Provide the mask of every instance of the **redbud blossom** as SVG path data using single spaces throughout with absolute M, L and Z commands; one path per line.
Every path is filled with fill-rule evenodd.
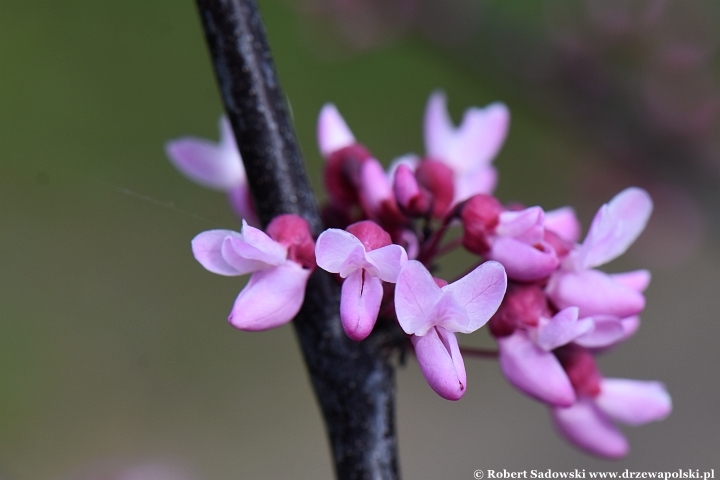
M 272 222 L 268 229 L 280 233 L 282 227 L 274 226 L 273 222 L 292 224 L 294 228 L 308 232 L 279 235 L 284 244 L 274 240 L 260 230 L 250 226 L 244 220 L 241 233 L 225 230 L 210 230 L 197 235 L 192 242 L 193 254 L 200 264 L 211 272 L 227 276 L 236 276 L 252 273 L 250 280 L 238 296 L 228 319 L 231 324 L 241 330 L 256 331 L 274 328 L 289 322 L 298 312 L 303 302 L 306 284 L 312 270 L 308 265 L 305 242 L 309 235 L 308 223 L 298 217 L 290 222 L 282 215 Z M 289 252 L 293 253 L 299 262 L 289 257 Z
M 471 333 L 484 325 L 498 308 L 506 290 L 507 280 L 503 267 L 499 263 L 491 261 L 484 263 L 456 282 L 440 287 L 425 267 L 418 261 L 410 260 L 400 272 L 395 291 L 395 304 L 398 321 L 403 330 L 410 335 L 422 371 L 431 388 L 444 398 L 457 401 L 466 391 L 465 367 L 453 332 Z
M 181 138 L 167 142 L 166 147 L 166 154 L 175 167 L 188 178 L 198 184 L 208 188 L 227 192 L 230 203 L 238 215 L 253 225 L 259 224 L 252 202 L 244 168 L 231 126 L 227 118 L 222 116 L 219 123 L 220 135 L 220 141 L 216 143 L 203 139 L 192 137 Z
M 645 302 L 642 292 L 649 280 L 649 273 L 645 271 L 631 272 L 622 276 L 612 276 L 592 268 L 608 262 L 625 252 L 643 230 L 652 210 L 652 202 L 649 196 L 644 190 L 637 188 L 628 188 L 614 197 L 608 204 L 603 205 L 596 215 L 584 242 L 576 246 L 563 261 L 560 269 L 551 276 L 546 291 L 548 296 L 558 308 L 573 306 L 579 307 L 581 316 L 608 315 L 623 318 L 632 316 L 643 310 Z
M 466 111 L 459 126 L 455 127 L 447 111 L 445 93 L 435 92 L 431 96 L 427 104 L 424 121 L 424 133 L 427 156 L 445 163 L 454 173 L 454 204 L 480 193 L 487 194 L 492 192 L 496 184 L 497 174 L 491 163 L 505 140 L 509 124 L 509 112 L 506 106 L 500 103 L 495 103 L 483 108 L 471 108 Z
M 344 280 L 341 295 L 340 314 L 343 327 L 347 335 L 354 340 L 362 340 L 370 334 L 376 322 L 383 295 L 382 281 L 395 283 L 402 267 L 407 261 L 407 255 L 402 247 L 390 243 L 390 235 L 370 220 L 349 226 L 347 231 L 336 229 L 328 229 L 319 236 L 316 246 L 316 255 L 318 266 L 329 272 L 338 273 Z

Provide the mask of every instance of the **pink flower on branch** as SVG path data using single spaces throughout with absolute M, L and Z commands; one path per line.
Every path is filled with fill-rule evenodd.
M 581 316 L 609 315 L 622 319 L 638 314 L 645 307 L 645 300 L 642 292 L 647 286 L 650 280 L 650 273 L 644 270 L 612 275 L 593 269 L 616 258 L 626 251 L 643 230 L 652 211 L 652 201 L 645 190 L 633 187 L 622 191 L 598 211 L 583 243 L 575 246 L 563 261 L 560 269 L 551 276 L 546 291 L 548 296 L 558 308 L 573 306 L 579 307 Z
M 504 210 L 498 200 L 489 195 L 476 194 L 458 207 L 464 228 L 463 245 L 472 252 L 482 255 L 486 258 L 498 261 L 505 267 L 509 278 L 524 282 L 536 281 L 545 278 L 557 269 L 559 262 L 556 252 L 549 243 L 545 241 L 544 212 L 541 207 L 533 207 L 518 211 Z
M 398 321 L 402 329 L 411 337 L 421 369 L 430 386 L 443 398 L 457 401 L 465 392 L 467 383 L 464 365 L 454 333 L 471 333 L 484 325 L 496 311 L 502 300 L 507 286 L 507 280 L 503 266 L 493 261 L 485 262 L 464 277 L 451 284 L 436 280 L 420 262 L 411 259 L 400 272 L 395 292 L 395 304 Z
M 244 221 L 241 232 L 226 230 L 210 230 L 197 235 L 192 242 L 193 254 L 200 264 L 212 273 L 228 276 L 252 274 L 248 283 L 238 296 L 230 314 L 228 321 L 238 329 L 252 331 L 266 330 L 280 326 L 290 321 L 298 312 L 303 302 L 306 284 L 314 266 L 313 244 L 306 221 L 294 215 L 281 215 L 273 220 L 267 229 L 275 239 Z
M 316 243 L 316 256 L 318 266 L 345 279 L 342 286 L 340 310 L 341 321 L 346 334 L 354 340 L 362 340 L 368 336 L 376 323 L 383 296 L 382 282 L 395 283 L 402 268 L 407 261 L 407 254 L 402 247 L 391 243 L 390 235 L 372 221 L 364 221 L 348 226 L 347 231 L 336 229 L 329 229 L 321 234 Z
M 216 143 L 203 139 L 192 137 L 187 137 L 169 141 L 166 145 L 166 154 L 176 168 L 189 179 L 202 186 L 216 190 L 227 192 L 230 203 L 238 215 L 253 225 L 259 225 L 251 197 L 245 171 L 232 129 L 226 117 L 222 116 L 219 123 L 220 135 L 220 141 Z
M 576 402 L 566 407 L 556 407 L 551 409 L 552 416 L 557 429 L 566 439 L 580 448 L 598 456 L 609 458 L 621 458 L 628 454 L 629 448 L 627 440 L 621 431 L 614 425 L 613 421 L 635 426 L 663 419 L 668 416 L 672 408 L 672 401 L 663 384 L 659 382 L 622 379 L 608 379 L 601 376 L 589 352 L 581 347 L 570 346 L 559 350 L 558 356 L 568 374 L 578 397 Z
M 442 162 L 454 172 L 454 204 L 480 193 L 491 194 L 497 181 L 497 174 L 492 162 L 504 142 L 509 126 L 509 111 L 503 103 L 494 103 L 484 108 L 471 108 L 466 111 L 460 126 L 455 127 L 447 111 L 445 93 L 435 92 L 429 98 L 425 112 L 424 133 L 427 158 Z

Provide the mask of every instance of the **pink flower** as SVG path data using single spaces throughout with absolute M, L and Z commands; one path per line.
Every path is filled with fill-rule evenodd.
M 188 137 L 170 141 L 166 144 L 166 154 L 176 168 L 188 178 L 204 187 L 227 192 L 231 204 L 239 216 L 254 225 L 259 224 L 252 202 L 251 195 L 248 185 L 245 172 L 232 129 L 227 118 L 222 116 L 219 123 L 220 135 L 220 142 L 216 143 L 203 139 Z
M 407 254 L 401 246 L 392 244 L 389 234 L 372 221 L 364 221 L 349 226 L 347 230 L 329 229 L 321 234 L 316 243 L 316 256 L 318 266 L 329 272 L 336 273 L 345 279 L 342 285 L 340 313 L 343 327 L 347 335 L 354 340 L 362 340 L 370 334 L 376 322 L 383 295 L 382 281 L 395 283 L 401 269 L 407 261 Z
M 597 370 L 590 354 L 585 350 L 576 347 L 563 350 L 559 356 L 575 388 L 578 398 L 575 403 L 567 407 L 556 407 L 551 410 L 554 422 L 558 430 L 568 441 L 589 452 L 602 457 L 617 458 L 625 456 L 630 449 L 624 434 L 612 423 L 616 421 L 634 426 L 663 419 L 668 416 L 672 408 L 672 400 L 661 382 L 602 378 Z
M 537 318 L 537 325 L 518 328 L 511 335 L 498 338 L 500 368 L 510 383 L 526 394 L 550 405 L 569 406 L 573 404 L 576 398 L 571 383 L 557 358 L 551 351 L 580 338 L 593 330 L 593 322 L 588 319 L 578 320 L 578 309 L 572 307 L 559 312 L 551 318 L 541 316 Z
M 323 106 L 319 116 L 317 130 L 317 138 L 320 151 L 324 158 L 328 158 L 335 152 L 357 143 L 354 136 L 343 118 L 335 106 L 329 102 Z
M 411 259 L 400 272 L 395 292 L 395 304 L 398 321 L 404 331 L 411 336 L 420 367 L 431 388 L 444 398 L 457 401 L 465 392 L 467 383 L 464 365 L 454 332 L 471 333 L 484 325 L 497 309 L 501 302 L 507 286 L 507 279 L 502 265 L 493 261 L 486 262 L 456 282 L 441 287 L 420 262 Z
M 447 111 L 445 94 L 441 92 L 435 92 L 429 98 L 425 113 L 424 126 L 424 133 L 427 157 L 445 163 L 454 173 L 454 204 L 480 193 L 492 193 L 497 180 L 497 174 L 491 163 L 504 142 L 509 125 L 509 112 L 506 106 L 500 103 L 494 103 L 484 108 L 472 108 L 467 110 L 459 127 L 455 127 Z
M 559 309 L 574 306 L 579 307 L 581 316 L 607 315 L 621 319 L 635 315 L 644 309 L 645 301 L 642 292 L 649 282 L 650 274 L 644 270 L 616 275 L 609 275 L 593 268 L 611 261 L 626 251 L 644 229 L 652 210 L 652 201 L 645 190 L 633 187 L 625 190 L 617 195 L 607 204 L 603 205 L 596 215 L 583 243 L 575 246 L 563 261 L 560 269 L 550 277 L 546 292 L 548 296 Z
M 299 311 L 304 299 L 306 283 L 312 271 L 307 254 L 308 239 L 312 243 L 307 224 L 304 220 L 293 215 L 282 215 L 273 220 L 267 231 L 278 230 L 277 226 L 290 225 L 294 230 L 276 241 L 260 230 L 250 226 L 244 220 L 241 233 L 227 230 L 210 230 L 197 235 L 192 242 L 193 254 L 200 264 L 211 272 L 227 276 L 237 276 L 252 273 L 248 283 L 238 296 L 228 319 L 231 324 L 240 330 L 257 331 L 278 327 L 290 321 Z
M 473 196 L 461 205 L 460 215 L 464 226 L 463 245 L 474 253 L 482 255 L 486 258 L 498 261 L 505 267 L 508 277 L 514 280 L 526 282 L 539 280 L 548 276 L 557 269 L 559 262 L 556 252 L 544 239 L 544 213 L 541 207 L 533 207 L 518 211 L 503 211 L 502 206 L 494 197 L 482 194 Z

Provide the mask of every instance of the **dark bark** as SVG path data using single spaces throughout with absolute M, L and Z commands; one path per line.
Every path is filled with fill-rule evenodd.
M 322 230 L 322 223 L 278 80 L 257 6 L 254 0 L 197 0 L 223 102 L 236 136 L 259 217 L 264 225 L 281 213 L 295 213 L 305 218 L 316 235 Z M 302 309 L 293 322 L 330 438 L 336 474 L 339 479 L 399 479 L 394 418 L 394 370 L 390 362 L 393 341 L 397 332 L 395 325 L 379 328 L 366 341 L 355 343 L 344 334 L 339 317 L 339 286 L 329 274 L 318 269 L 311 277 Z

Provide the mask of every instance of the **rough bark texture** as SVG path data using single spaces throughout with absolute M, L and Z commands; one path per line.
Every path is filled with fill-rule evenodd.
M 265 226 L 274 217 L 283 213 L 295 213 L 305 218 L 316 235 L 322 230 L 321 220 L 278 80 L 257 6 L 254 0 L 197 0 L 223 101 L 238 142 L 259 217 Z M 339 317 L 339 287 L 330 275 L 318 269 L 310 278 L 303 307 L 293 322 L 328 432 L 338 479 L 399 479 L 394 418 L 394 371 L 389 359 L 396 330 L 394 325 L 377 329 L 366 341 L 355 343 L 344 334 Z

